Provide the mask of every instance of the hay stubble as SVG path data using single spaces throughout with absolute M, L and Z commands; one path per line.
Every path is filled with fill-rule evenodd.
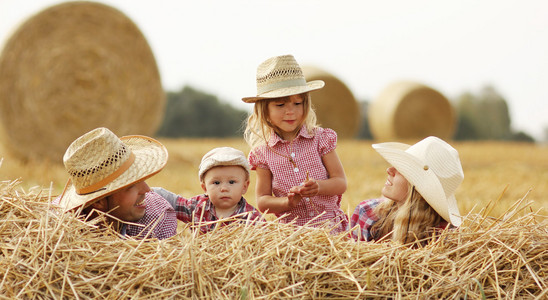
M 119 238 L 114 232 L 97 230 L 92 224 L 82 222 L 73 216 L 56 214 L 48 204 L 48 195 L 18 193 L 18 183 L 5 181 L 0 186 L 0 239 L 2 243 L 0 254 L 0 296 L 8 298 L 149 298 L 166 297 L 215 299 L 256 298 L 274 299 L 299 298 L 408 298 L 480 298 L 484 294 L 489 298 L 541 298 L 547 295 L 548 269 L 548 218 L 534 213 L 523 213 L 527 203 L 521 203 L 498 220 L 480 214 L 471 215 L 459 231 L 444 231 L 438 241 L 418 249 L 387 243 L 358 243 L 348 240 L 345 235 L 331 236 L 326 229 L 293 228 L 289 225 L 268 221 L 258 225 L 232 224 L 205 235 L 183 231 L 172 238 L 161 241 L 143 241 Z

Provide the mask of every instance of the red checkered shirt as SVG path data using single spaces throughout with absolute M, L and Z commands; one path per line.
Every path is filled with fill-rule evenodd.
M 272 189 L 274 197 L 286 197 L 291 187 L 297 186 L 305 181 L 307 172 L 312 179 L 323 180 L 329 179 L 329 175 L 322 161 L 322 157 L 336 148 L 337 134 L 332 129 L 319 127 L 315 129 L 314 135 L 309 135 L 304 125 L 292 143 L 281 139 L 278 135 L 272 133 L 267 145 L 263 144 L 254 148 L 249 155 L 249 160 L 252 170 L 259 168 L 270 170 L 272 174 Z M 338 233 L 348 230 L 348 216 L 341 210 L 340 206 L 342 195 L 317 195 L 308 199 L 303 199 L 295 208 L 275 215 L 279 217 L 287 213 L 289 215 L 280 221 L 286 223 L 295 220 L 295 224 L 302 226 L 314 219 L 308 226 L 317 226 L 329 220 L 334 227 L 332 233 Z M 292 156 L 297 166 L 297 171 L 288 158 L 276 153 L 277 152 L 287 156 Z M 324 212 L 322 216 L 316 217 Z
M 152 232 L 148 237 L 153 237 L 161 240 L 162 239 L 168 238 L 176 234 L 177 226 L 177 219 L 175 211 L 168 201 L 158 194 L 152 191 L 145 194 L 146 208 L 145 215 L 139 220 L 133 223 L 144 225 L 144 227 L 131 224 L 127 225 L 126 232 L 127 236 L 132 236 L 145 237 L 152 228 Z
M 176 215 L 178 219 L 186 223 L 192 223 L 196 226 L 199 226 L 201 233 L 205 233 L 214 229 L 219 219 L 216 214 L 215 208 L 208 195 L 202 194 L 188 199 L 178 196 L 177 195 L 175 206 Z M 261 213 L 246 201 L 243 196 L 238 203 L 236 209 L 226 222 L 221 222 L 222 226 L 224 226 L 237 220 L 244 220 L 257 221 L 261 219 Z M 239 215 L 238 217 L 233 218 L 231 217 Z
M 374 209 L 381 203 L 386 199 L 381 198 L 379 199 L 373 199 L 365 200 L 358 204 L 353 213 L 350 219 L 350 228 L 352 231 L 352 236 L 355 240 L 360 241 L 368 241 L 372 240 L 370 229 L 379 219 L 374 213 Z M 356 225 L 360 225 L 358 227 L 354 228 Z

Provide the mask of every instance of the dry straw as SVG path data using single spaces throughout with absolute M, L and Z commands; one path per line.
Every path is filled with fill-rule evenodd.
M 361 119 L 360 108 L 354 96 L 348 87 L 338 78 L 326 71 L 312 66 L 302 66 L 303 72 L 307 81 L 320 80 L 325 81 L 325 86 L 321 89 L 311 93 L 312 101 L 313 106 L 316 112 L 318 121 L 322 127 L 326 127 L 335 130 L 340 138 L 353 138 L 358 134 Z
M 235 223 L 204 235 L 198 235 L 185 230 L 174 237 L 163 241 L 143 241 L 120 238 L 110 230 L 99 230 L 92 224 L 82 222 L 70 214 L 56 214 L 47 203 L 51 195 L 25 192 L 18 189 L 19 182 L 0 182 L 0 298 L 134 298 L 276 299 L 299 298 L 309 299 L 326 298 L 393 298 L 447 299 L 510 298 L 545 299 L 548 294 L 548 219 L 533 212 L 525 213 L 529 205 L 518 203 L 499 219 L 488 218 L 486 211 L 470 216 L 460 230 L 443 232 L 438 240 L 419 249 L 390 243 L 358 243 L 348 240 L 345 235 L 331 236 L 326 229 L 293 228 L 289 225 L 270 221 L 254 226 Z
M 48 159 L 61 163 L 63 154 L 70 142 L 91 129 L 102 126 L 112 129 L 117 135 L 138 134 L 149 135 L 154 134 L 160 124 L 164 112 L 165 98 L 154 56 L 144 36 L 133 22 L 121 12 L 109 6 L 92 2 L 67 2 L 49 8 L 33 16 L 23 23 L 7 42 L 0 57 L 0 119 L 5 131 L 2 142 L 18 157 L 24 159 Z
M 456 114 L 451 104 L 443 94 L 425 85 L 416 82 L 408 81 L 397 81 L 386 87 L 375 100 L 371 103 L 368 114 L 370 128 L 374 138 L 378 140 L 419 139 L 432 135 L 445 139 L 452 139 L 456 127 Z

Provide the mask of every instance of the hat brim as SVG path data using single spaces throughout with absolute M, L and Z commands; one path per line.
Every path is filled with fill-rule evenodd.
M 260 100 L 278 98 L 283 97 L 300 94 L 320 89 L 324 87 L 325 82 L 321 80 L 315 80 L 306 83 L 306 85 L 300 86 L 296 86 L 281 88 L 252 97 L 248 97 L 242 98 L 242 101 L 246 103 L 253 103 Z
M 167 149 L 159 142 L 149 137 L 132 135 L 119 138 L 131 149 L 135 156 L 135 160 L 131 166 L 122 174 L 107 185 L 94 192 L 81 195 L 77 193 L 73 184 L 69 181 L 59 201 L 59 206 L 61 206 L 65 212 L 75 209 L 85 204 L 89 204 L 93 201 L 107 196 L 135 183 L 146 179 L 161 171 L 167 163 L 168 155 Z
M 417 190 L 434 210 L 445 220 L 458 227 L 462 222 L 458 207 L 454 195 L 446 196 L 441 183 L 432 169 L 426 167 L 421 160 L 405 151 L 410 147 L 410 145 L 392 142 L 387 143 L 373 144 L 372 147 L 390 164 L 398 170 Z

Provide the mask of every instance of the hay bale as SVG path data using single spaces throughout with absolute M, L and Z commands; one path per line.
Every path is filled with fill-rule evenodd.
M 347 86 L 338 78 L 324 70 L 313 66 L 303 66 L 303 72 L 307 81 L 316 80 L 323 80 L 325 83 L 325 87 L 312 93 L 312 102 L 317 115 L 318 122 L 322 127 L 326 127 L 335 130 L 340 138 L 354 138 L 358 132 L 361 118 L 359 106 L 354 96 Z
M 75 138 L 92 129 L 101 126 L 108 127 L 119 135 L 134 134 L 150 135 L 155 133 L 162 120 L 165 106 L 165 97 L 154 56 L 145 38 L 136 25 L 120 11 L 102 4 L 90 2 L 67 2 L 47 9 L 30 18 L 20 26 L 7 42 L 0 57 L 0 117 L 5 133 L 3 142 L 15 156 L 24 159 L 49 159 L 56 162 L 61 162 L 64 151 Z
M 419 139 L 432 135 L 445 139 L 451 139 L 454 133 L 456 124 L 456 114 L 452 106 L 445 96 L 439 92 L 425 85 L 416 82 L 408 81 L 399 81 L 391 84 L 385 88 L 370 106 L 368 114 L 370 128 L 374 138 L 378 140 Z

